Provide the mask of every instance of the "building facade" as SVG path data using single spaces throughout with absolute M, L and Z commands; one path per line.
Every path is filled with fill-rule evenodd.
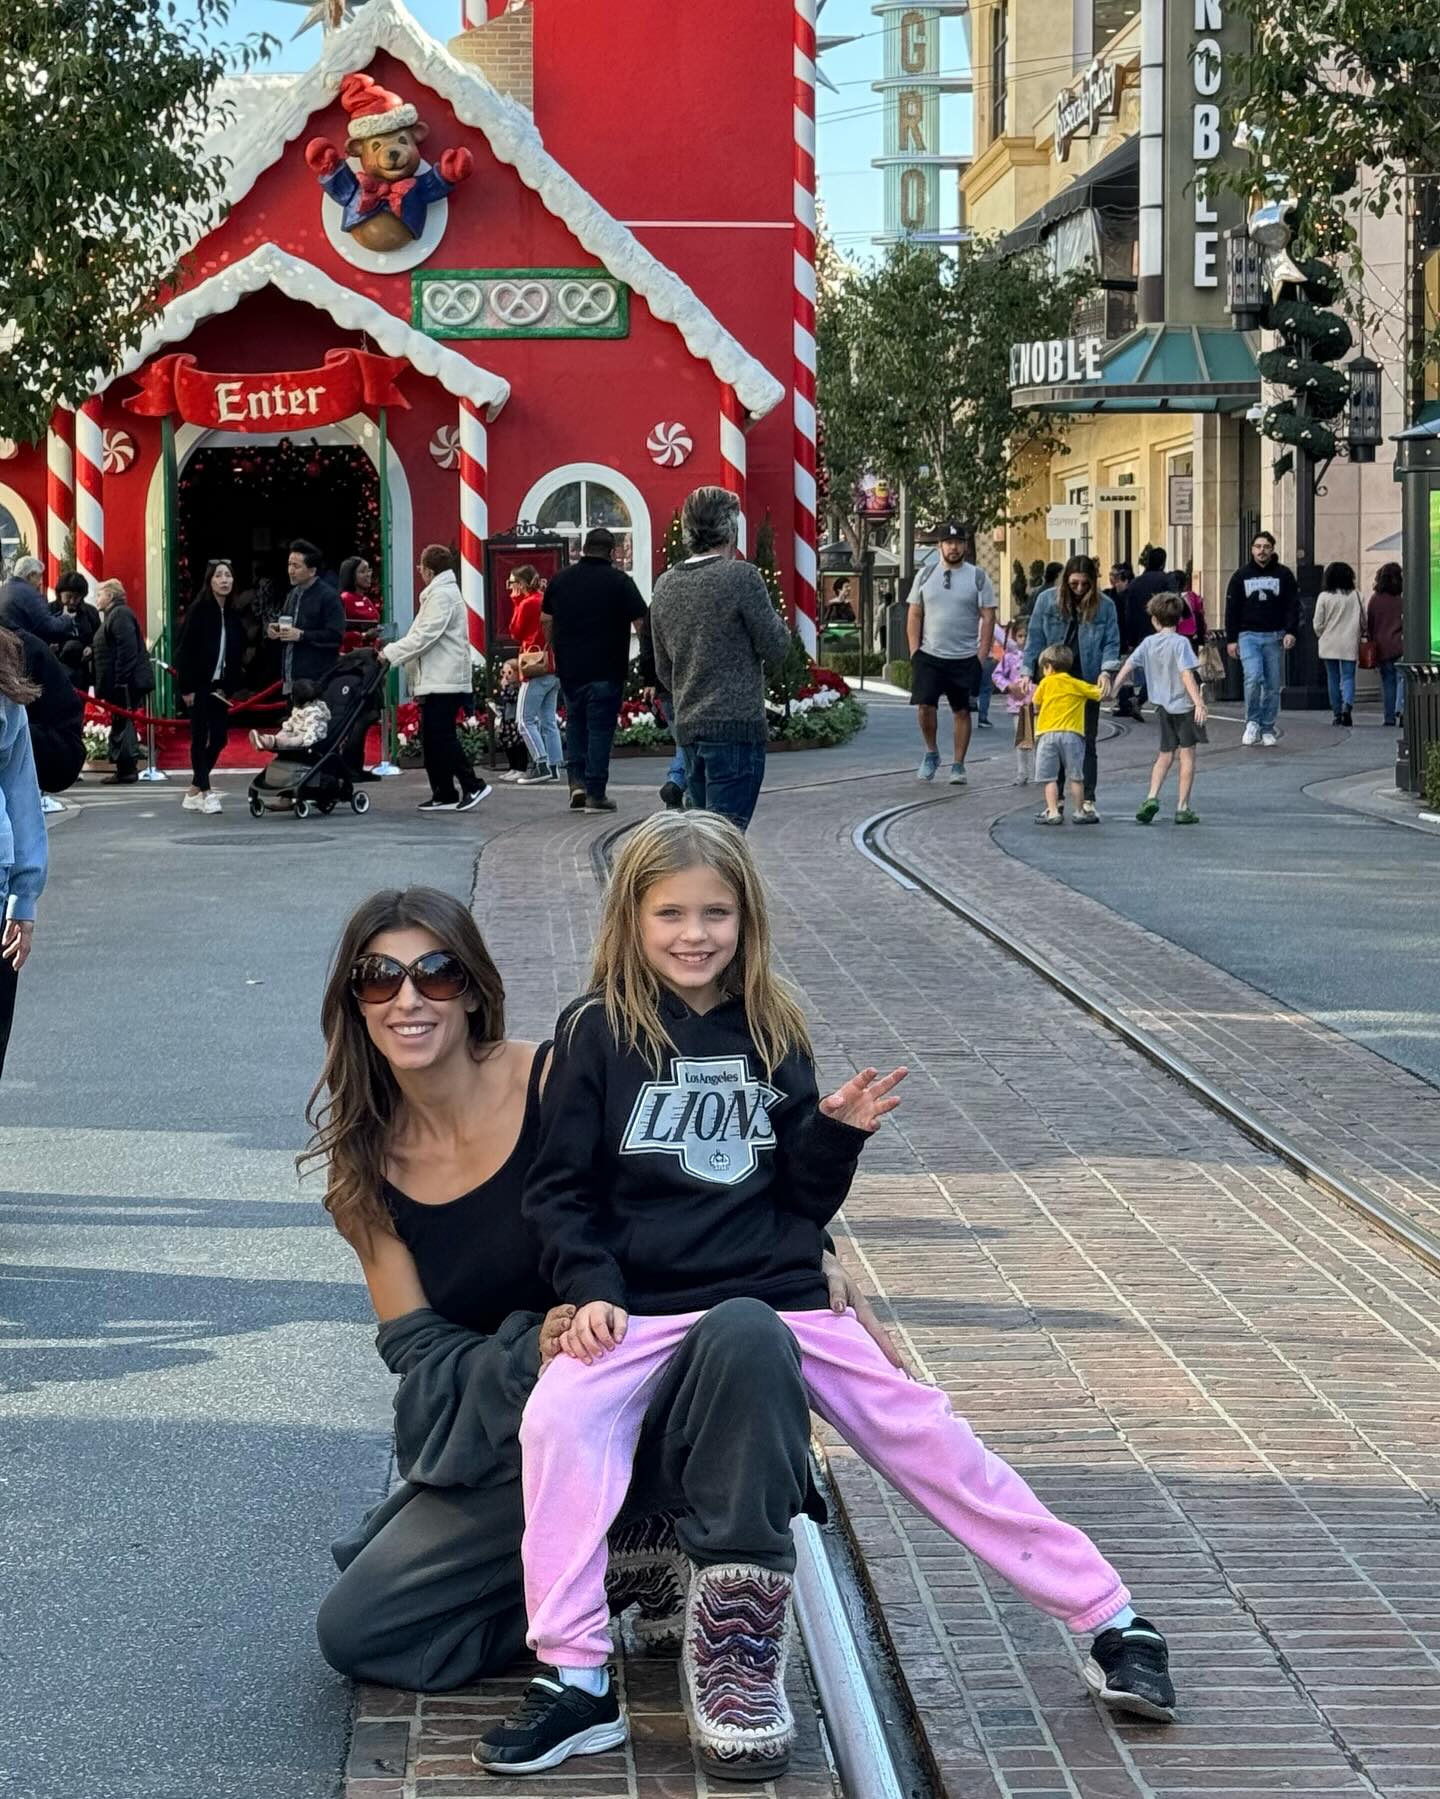
M 1005 533 L 1004 555 L 1028 563 L 1084 551 L 1107 567 L 1152 545 L 1165 547 L 1171 567 L 1189 567 L 1217 626 L 1224 587 L 1258 527 L 1275 529 L 1285 560 L 1295 563 L 1294 477 L 1273 478 L 1277 446 L 1259 436 L 1258 337 L 1233 330 L 1226 293 L 1226 234 L 1244 215 L 1234 196 L 1206 197 L 1196 178 L 1233 153 L 1224 128 L 1228 55 L 1243 44 L 1241 21 L 1229 0 L 978 0 L 975 8 L 976 156 L 961 182 L 967 216 L 975 232 L 998 236 L 1010 250 L 1045 255 L 1057 269 L 1088 261 L 1098 274 L 1098 292 L 1079 312 L 1069 344 L 1016 346 L 1011 370 L 1016 401 L 1068 417 L 1067 451 L 1037 463 L 1019 510 L 1036 516 Z M 1392 556 L 1400 512 L 1387 447 L 1369 468 L 1336 462 L 1325 474 L 1317 508 L 1316 561 L 1349 560 L 1363 583 Z M 1365 347 L 1386 371 L 1384 432 L 1396 431 L 1405 417 L 1402 320 Z M 1399 222 L 1370 220 L 1365 249 L 1374 282 L 1404 290 L 1404 244 Z
M 356 550 L 376 560 L 396 618 L 411 612 L 418 550 L 432 540 L 458 548 L 476 642 L 484 638 L 486 542 L 523 521 L 578 542 L 596 524 L 615 530 L 622 560 L 648 592 L 667 523 L 691 487 L 713 481 L 741 491 L 749 537 L 768 514 L 802 631 L 814 641 L 814 370 L 801 327 L 812 314 L 814 1 L 731 0 L 725 32 L 670 0 L 629 0 L 621 10 L 568 0 L 470 0 L 470 23 L 447 46 L 428 35 L 397 0 L 370 0 L 306 74 L 238 84 L 239 114 L 220 147 L 231 160 L 227 217 L 197 243 L 185 274 L 137 351 L 78 411 L 58 411 L 46 443 L 0 447 L 0 503 L 15 537 L 58 566 L 70 547 L 85 574 L 121 578 L 155 643 L 189 597 L 209 556 L 233 557 L 243 585 L 261 570 L 283 584 L 285 537 L 313 537 L 331 567 Z

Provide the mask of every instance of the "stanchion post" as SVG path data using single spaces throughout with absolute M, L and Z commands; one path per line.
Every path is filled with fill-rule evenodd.
M 382 406 L 378 410 L 381 550 L 380 559 L 382 574 L 382 625 L 393 623 L 393 571 L 391 567 L 391 513 L 388 471 L 388 430 L 387 409 Z M 381 726 L 381 758 L 372 772 L 384 779 L 402 773 L 398 763 L 397 693 L 398 672 L 392 668 L 385 678 Z
M 153 712 L 146 706 L 147 765 L 137 778 L 143 782 L 167 782 L 168 776 L 158 768 L 156 760 L 156 730 Z M 159 656 L 152 656 L 152 663 L 156 677 L 152 692 L 158 692 L 166 666 Z

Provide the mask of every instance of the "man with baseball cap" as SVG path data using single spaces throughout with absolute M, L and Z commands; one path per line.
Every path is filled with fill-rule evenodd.
M 950 783 L 960 785 L 966 782 L 965 760 L 971 737 L 971 703 L 980 690 L 983 663 L 990 655 L 996 622 L 996 601 L 990 579 L 973 561 L 974 528 L 950 519 L 939 527 L 939 561 L 927 572 L 918 575 L 909 597 L 907 629 L 912 671 L 911 704 L 915 705 L 925 753 L 916 774 L 921 781 L 933 781 L 941 762 L 937 745 L 938 709 L 941 698 L 947 700 L 953 715 L 954 744 Z

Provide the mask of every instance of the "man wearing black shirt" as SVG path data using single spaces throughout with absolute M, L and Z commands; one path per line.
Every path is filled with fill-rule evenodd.
M 613 566 L 615 538 L 604 528 L 590 531 L 584 541 L 581 561 L 551 579 L 541 603 L 542 625 L 564 693 L 571 809 L 610 812 L 617 808 L 606 796 L 611 752 L 629 663 L 632 628 L 646 616 L 646 604 L 631 577 Z

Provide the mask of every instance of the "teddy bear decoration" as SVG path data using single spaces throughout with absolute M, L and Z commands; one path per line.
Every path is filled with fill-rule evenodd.
M 312 138 L 305 148 L 305 160 L 328 195 L 342 207 L 342 229 L 367 250 L 381 254 L 405 248 L 423 235 L 429 205 L 446 196 L 473 173 L 473 154 L 464 147 L 444 151 L 435 167 L 424 160 L 420 147 L 430 131 L 412 106 L 365 74 L 353 73 L 342 81 L 339 98 L 350 120 L 344 156 L 326 138 Z M 347 157 L 359 161 L 359 172 L 350 167 Z

